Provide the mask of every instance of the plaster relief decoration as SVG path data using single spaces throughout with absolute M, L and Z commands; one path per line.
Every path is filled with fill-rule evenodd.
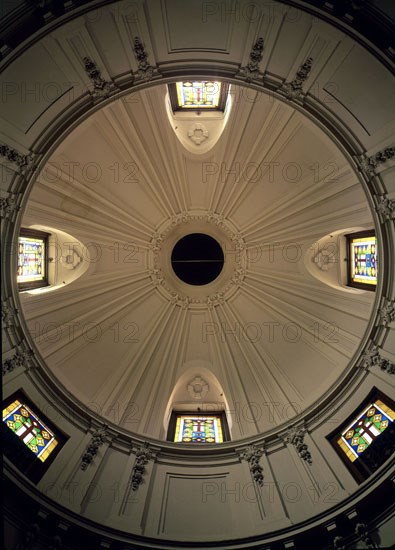
M 182 212 L 167 219 L 152 235 L 148 248 L 148 267 L 147 272 L 155 289 L 173 305 L 186 309 L 212 308 L 224 304 L 227 299 L 236 292 L 243 283 L 247 270 L 247 256 L 245 243 L 243 237 L 236 229 L 232 223 L 221 215 L 214 212 Z M 193 233 L 207 233 L 221 243 L 222 248 L 228 255 L 226 265 L 217 278 L 209 284 L 200 286 L 187 285 L 179 280 L 175 274 L 171 265 L 170 258 L 175 244 L 181 237 Z
M 395 364 L 389 360 L 385 358 L 381 357 L 378 346 L 374 345 L 364 353 L 362 357 L 362 367 L 368 370 L 375 366 L 381 367 L 379 368 L 389 374 L 395 374 Z
M 82 257 L 78 254 L 74 248 L 73 249 L 69 251 L 69 253 L 65 255 L 60 258 L 60 261 L 65 268 L 69 270 L 72 270 L 76 268 L 82 261 Z
M 385 220 L 390 220 L 395 217 L 395 200 L 390 199 L 384 195 L 377 195 L 376 198 L 377 203 L 376 208 L 377 212 L 381 214 Z
M 18 351 L 9 359 L 7 359 L 3 362 L 2 369 L 3 376 L 13 371 L 19 367 L 30 368 L 32 365 L 31 361 L 34 355 L 32 350 L 28 349 L 23 351 Z
M 334 255 L 333 251 L 329 249 L 324 247 L 320 247 L 318 253 L 313 257 L 313 261 L 316 265 L 321 271 L 327 271 L 331 269 L 338 263 L 338 259 L 337 255 Z
M 355 533 L 361 542 L 363 542 L 366 546 L 366 548 L 371 549 L 377 548 L 378 547 L 374 544 L 372 539 L 368 531 L 367 525 L 364 523 L 357 523 L 355 527 Z
M 294 99 L 302 95 L 303 91 L 303 84 L 307 79 L 310 73 L 312 67 L 313 59 L 309 56 L 304 63 L 300 67 L 297 72 L 295 78 L 291 82 L 284 84 L 283 89 L 287 98 L 290 99 Z
M 246 448 L 246 450 L 242 453 L 241 458 L 248 462 L 250 471 L 253 479 L 259 486 L 263 486 L 264 475 L 263 474 L 263 468 L 260 464 L 260 459 L 263 454 L 263 450 L 253 445 Z
M 8 327 L 13 326 L 15 323 L 15 318 L 18 311 L 12 304 L 11 302 L 11 298 L 7 298 L 2 301 L 1 314 L 1 315 L 3 326 Z
M 335 550 L 346 550 L 346 546 L 345 546 L 343 537 L 339 536 L 336 536 L 333 541 L 333 546 Z
M 0 144 L 0 155 L 9 161 L 15 164 L 20 168 L 24 168 L 32 163 L 33 160 L 32 155 L 24 155 L 20 153 L 14 149 L 4 144 Z
M 140 38 L 136 36 L 134 39 L 133 49 L 138 65 L 138 77 L 143 81 L 147 81 L 151 80 L 154 75 L 156 71 L 155 67 L 149 64 L 148 60 L 148 56 L 146 52 L 143 44 Z
M 209 390 L 209 386 L 205 380 L 199 376 L 197 376 L 187 385 L 187 389 L 192 398 L 196 400 L 202 400 L 207 394 Z
M 385 304 L 383 306 L 378 312 L 380 320 L 380 324 L 387 326 L 389 324 L 394 321 L 395 321 L 395 302 L 393 301 L 387 300 Z
M 142 483 L 144 474 L 146 470 L 145 465 L 154 457 L 154 453 L 146 445 L 139 448 L 136 452 L 136 459 L 132 470 L 131 481 L 131 487 L 132 491 L 137 491 L 139 487 Z
M 107 427 L 105 426 L 93 432 L 91 440 L 84 453 L 81 460 L 80 469 L 84 471 L 86 470 L 89 464 L 91 464 L 94 458 L 97 454 L 100 447 L 101 446 L 108 441 L 107 436 Z
M 1 219 L 5 219 L 7 216 L 10 217 L 20 209 L 19 205 L 17 205 L 16 195 L 10 193 L 8 197 L 4 197 L 0 198 L 0 215 Z
M 262 75 L 259 70 L 259 64 L 263 58 L 264 42 L 263 37 L 259 37 L 253 46 L 249 56 L 249 61 L 245 67 L 241 67 L 237 75 L 238 76 L 245 78 L 246 82 L 250 82 L 254 79 L 258 78 Z
M 93 85 L 93 90 L 92 95 L 96 98 L 103 98 L 108 97 L 111 90 L 112 85 L 103 78 L 100 71 L 94 61 L 88 57 L 84 57 L 83 60 L 85 70 L 87 74 L 91 80 Z
M 192 125 L 188 131 L 188 137 L 197 145 L 199 145 L 209 137 L 209 133 L 207 129 L 204 125 L 199 123 L 196 123 Z
M 311 465 L 312 461 L 311 453 L 309 452 L 308 447 L 306 443 L 304 443 L 304 437 L 305 433 L 302 428 L 297 428 L 299 429 L 293 428 L 287 435 L 286 441 L 294 446 L 300 458 L 306 462 Z
M 395 156 L 395 148 L 394 146 L 388 147 L 380 151 L 369 157 L 361 159 L 361 166 L 364 171 L 368 174 L 374 174 L 377 167 L 386 162 L 393 159 Z

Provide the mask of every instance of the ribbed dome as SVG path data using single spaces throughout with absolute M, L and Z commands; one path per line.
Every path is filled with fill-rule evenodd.
M 57 148 L 38 177 L 28 201 L 22 226 L 40 222 L 71 234 L 85 246 L 84 260 L 90 267 L 79 279 L 55 293 L 21 294 L 25 319 L 45 362 L 68 391 L 100 415 L 133 432 L 164 440 L 172 394 L 181 376 L 188 380 L 178 393 L 177 403 L 189 403 L 188 383 L 204 371 L 212 374 L 220 385 L 210 384 L 204 403 L 216 403 L 232 415 L 232 440 L 265 432 L 310 408 L 341 380 L 367 326 L 375 294 L 347 290 L 342 283 L 344 258 L 337 248 L 331 286 L 326 284 L 315 261 L 317 241 L 329 235 L 340 248 L 340 235 L 353 228 L 373 227 L 368 204 L 356 174 L 335 144 L 315 124 L 289 104 L 264 93 L 232 84 L 233 104 L 225 130 L 214 148 L 204 155 L 194 155 L 182 146 L 170 125 L 164 104 L 168 86 L 161 84 L 114 101 L 87 118 Z M 175 245 L 183 236 L 198 233 L 208 235 L 219 242 L 225 255 L 224 269 L 211 283 L 199 286 L 186 284 L 175 275 L 170 259 Z

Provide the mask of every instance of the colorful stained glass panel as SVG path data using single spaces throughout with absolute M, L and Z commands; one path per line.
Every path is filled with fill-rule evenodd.
M 375 236 L 367 236 L 369 237 L 354 238 L 350 240 L 351 273 L 350 273 L 352 282 L 357 283 L 362 283 L 376 286 L 377 282 L 378 265 L 377 258 L 377 242 Z
M 17 399 L 3 410 L 3 421 L 8 428 L 43 462 L 46 460 L 58 444 L 57 438 L 51 431 L 26 404 Z
M 212 81 L 200 81 L 198 82 L 192 81 L 186 82 L 177 82 L 176 84 L 178 104 L 179 108 L 192 109 L 200 108 L 205 109 L 209 108 L 214 109 L 218 107 L 221 93 L 221 83 Z
M 219 443 L 223 442 L 223 436 L 221 420 L 219 416 L 206 415 L 202 416 L 195 416 L 179 415 L 177 416 L 174 442 L 191 443 Z
M 45 242 L 43 239 L 20 236 L 18 243 L 18 259 L 17 282 L 22 283 L 40 281 L 45 280 Z
M 391 409 L 381 400 L 378 399 L 368 405 L 354 421 L 342 433 L 337 442 L 340 447 L 344 452 L 351 462 L 354 462 L 366 449 L 395 419 L 395 412 Z

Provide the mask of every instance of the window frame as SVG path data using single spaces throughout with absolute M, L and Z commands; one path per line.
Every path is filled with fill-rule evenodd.
M 211 112 L 218 112 L 223 113 L 225 110 L 230 84 L 222 81 L 218 81 L 221 83 L 221 89 L 219 98 L 219 102 L 217 107 L 206 107 L 202 108 L 196 107 L 183 107 L 178 104 L 178 97 L 177 93 L 176 82 L 170 83 L 168 85 L 168 89 L 170 101 L 173 113 L 188 112 L 196 113 Z M 204 82 L 214 82 L 209 80 L 203 80 L 191 79 L 191 81 Z M 176 81 L 179 82 L 186 82 L 189 80 L 188 79 Z
M 35 238 L 40 239 L 44 241 L 44 262 L 45 276 L 42 280 L 38 281 L 21 282 L 17 282 L 18 286 L 18 290 L 22 292 L 27 290 L 31 290 L 44 287 L 49 286 L 48 272 L 49 260 L 48 255 L 49 245 L 48 247 L 49 241 L 50 233 L 28 228 L 21 228 L 18 236 L 17 255 L 17 269 L 18 267 L 19 243 L 19 237 Z
M 377 237 L 374 229 L 371 229 L 348 234 L 344 235 L 346 239 L 347 247 L 347 286 L 358 289 L 372 291 L 376 291 L 377 285 L 377 281 L 375 285 L 371 284 L 355 282 L 352 279 L 351 270 L 353 258 L 352 260 L 351 255 L 351 241 L 354 239 L 366 237 L 376 237 L 376 247 L 377 245 Z
M 395 412 L 395 402 L 382 392 L 375 387 L 374 386 L 367 396 L 349 416 L 334 430 L 326 437 L 330 444 L 359 485 L 372 475 L 372 473 L 364 462 L 363 459 L 363 452 L 359 458 L 352 462 L 348 458 L 337 442 L 345 428 L 355 420 L 363 410 L 365 408 L 372 402 L 377 400 L 381 400 Z M 370 444 L 373 445 L 385 431 L 374 439 L 375 440 Z M 383 464 L 387 459 L 385 457 Z
M 45 415 L 37 405 L 28 397 L 21 388 L 2 401 L 3 410 L 10 405 L 13 401 L 18 400 L 27 406 L 51 432 L 55 435 L 58 442 L 56 446 L 43 463 L 18 437 L 2 420 L 2 434 L 4 449 L 4 454 L 22 474 L 36 484 L 40 481 L 65 445 L 69 437 Z
M 167 441 L 169 441 L 176 444 L 193 445 L 199 446 L 203 445 L 218 445 L 230 441 L 230 434 L 225 411 L 220 411 L 216 412 L 212 411 L 202 412 L 204 411 L 177 410 L 173 410 L 170 419 L 168 427 L 167 436 Z M 220 418 L 223 438 L 223 442 L 208 443 L 204 442 L 199 443 L 195 442 L 175 442 L 174 439 L 176 427 L 177 419 L 180 416 L 205 416 L 210 417 L 215 416 Z

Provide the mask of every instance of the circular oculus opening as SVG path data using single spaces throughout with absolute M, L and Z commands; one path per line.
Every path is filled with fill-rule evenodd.
M 171 262 L 173 270 L 179 279 L 188 284 L 193 285 L 204 285 L 210 283 L 218 277 L 222 270 L 224 263 L 224 255 L 220 244 L 212 237 L 208 235 L 199 233 L 194 233 L 185 236 L 178 241 L 173 249 L 171 257 Z

